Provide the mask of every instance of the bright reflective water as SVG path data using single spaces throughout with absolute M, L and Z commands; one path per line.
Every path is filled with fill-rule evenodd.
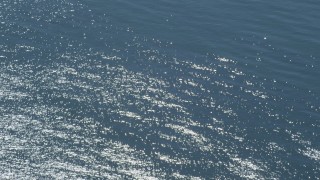
M 115 1 L 93 0 L 2 0 L 0 4 L 0 175 L 1 179 L 169 179 L 314 179 L 320 178 L 320 100 L 320 50 L 320 2 L 311 0 L 301 1 L 296 0 L 270 1 L 251 0 L 237 1 L 148 0 L 119 0 Z

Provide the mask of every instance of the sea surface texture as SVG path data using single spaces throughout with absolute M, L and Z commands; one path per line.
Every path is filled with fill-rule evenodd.
M 320 0 L 241 0 L 54 0 L 0 0 L 0 179 L 320 179 Z

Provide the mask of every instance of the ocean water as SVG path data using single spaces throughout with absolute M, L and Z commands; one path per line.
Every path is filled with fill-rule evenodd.
M 230 1 L 216 0 L 170 0 L 117 0 L 113 1 L 95 0 L 1 0 L 0 5 L 0 179 L 320 179 L 320 173 L 320 16 L 320 2 L 313 0 L 300 1 L 296 0 L 268 1 L 256 0 Z

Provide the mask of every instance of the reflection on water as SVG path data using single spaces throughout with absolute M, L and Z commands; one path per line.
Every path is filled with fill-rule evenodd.
M 0 166 L 1 178 L 17 179 L 24 178 L 90 179 L 95 178 L 117 179 L 121 178 L 146 179 L 182 179 L 235 178 L 254 179 L 313 178 L 319 177 L 320 158 L 318 138 L 319 134 L 319 83 L 315 82 L 319 74 L 319 64 L 315 55 L 298 63 L 299 55 L 278 47 L 282 44 L 275 44 L 271 37 L 264 36 L 258 41 L 254 38 L 241 37 L 229 43 L 230 46 L 239 45 L 239 50 L 230 49 L 230 57 L 217 55 L 212 52 L 203 53 L 191 44 L 183 45 L 179 39 L 161 40 L 162 34 L 150 36 L 148 29 L 145 36 L 141 35 L 141 30 L 122 25 L 116 21 L 126 11 L 122 8 L 116 16 L 109 15 L 97 6 L 114 7 L 118 3 L 87 2 L 88 4 L 70 0 L 38 1 L 29 2 L 21 1 L 1 1 L 0 6 L 0 129 Z M 186 36 L 194 31 L 189 25 L 199 20 L 199 16 L 186 23 Z M 185 19 L 181 9 L 177 7 L 175 17 Z M 222 37 L 215 37 L 222 47 L 226 46 Z M 242 6 L 238 2 L 229 6 Z M 174 7 L 178 4 L 157 7 Z M 132 15 L 141 16 L 136 10 Z M 197 38 L 189 40 L 196 44 Z M 127 2 L 117 2 L 125 6 Z M 209 42 L 211 34 L 206 34 Z M 137 5 L 131 8 L 142 9 Z M 301 57 L 307 51 L 302 50 Z M 284 58 L 279 63 L 279 57 Z M 274 66 L 274 72 L 269 70 Z

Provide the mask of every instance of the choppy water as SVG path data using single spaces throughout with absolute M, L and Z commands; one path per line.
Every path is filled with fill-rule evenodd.
M 195 179 L 320 179 L 320 100 L 320 58 L 320 2 L 311 0 L 301 1 L 296 0 L 270 1 L 250 0 L 238 1 L 188 0 L 180 1 L 120 0 L 111 2 L 102 0 L 1 0 L 0 5 L 0 179 L 9 179 Z

